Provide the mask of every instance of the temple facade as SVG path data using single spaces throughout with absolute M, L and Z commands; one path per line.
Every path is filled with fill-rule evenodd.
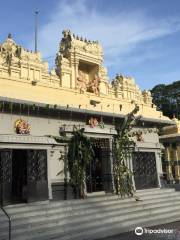
M 171 120 L 163 115 L 152 102 L 150 91 L 141 91 L 133 78 L 119 74 L 110 82 L 107 70 L 103 64 L 103 49 L 97 41 L 90 41 L 74 35 L 68 30 L 64 30 L 55 61 L 55 68 L 50 71 L 48 69 L 48 63 L 43 61 L 40 53 L 29 51 L 16 44 L 11 35 L 0 45 L 0 159 L 1 199 L 4 204 L 37 201 L 47 199 L 66 199 L 72 197 L 66 159 L 68 148 L 68 142 L 74 129 L 84 128 L 87 136 L 91 139 L 95 153 L 91 168 L 87 173 L 87 189 L 89 193 L 98 191 L 113 192 L 113 140 L 116 133 L 116 125 L 122 125 L 127 115 L 138 105 L 139 110 L 136 116 L 140 116 L 140 121 L 131 131 L 131 138 L 136 142 L 133 151 L 133 156 L 127 163 L 134 174 L 133 176 L 134 188 L 139 189 L 157 187 L 161 186 L 160 177 L 162 173 L 161 154 L 163 146 L 159 141 L 158 132 L 159 128 L 175 124 Z

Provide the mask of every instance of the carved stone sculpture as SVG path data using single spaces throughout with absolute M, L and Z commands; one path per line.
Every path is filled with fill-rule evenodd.
M 3 64 L 9 67 L 8 68 L 9 74 L 10 72 L 10 68 L 12 64 L 12 59 L 15 58 L 20 58 L 21 51 L 21 47 L 20 47 L 17 45 L 16 44 L 12 38 L 11 34 L 9 34 L 8 37 L 5 42 L 1 45 L 0 50 L 1 55 L 4 60 Z
M 86 73 L 84 73 L 80 70 L 78 71 L 77 84 L 77 88 L 80 89 L 80 93 L 84 93 L 87 89 L 87 80 L 85 74 Z
M 63 37 L 60 44 L 60 52 L 63 56 L 64 57 L 68 57 L 68 51 L 70 50 L 71 46 L 72 38 L 73 38 L 71 33 L 70 30 L 65 30 L 61 33 L 63 33 Z
M 151 92 L 147 90 L 145 90 L 142 92 L 144 103 L 146 104 L 150 103 L 148 104 L 152 104 L 152 101 Z
M 95 74 L 94 79 L 90 82 L 89 87 L 89 91 L 95 93 L 93 94 L 99 95 L 100 90 L 99 92 L 99 90 L 100 78 L 97 74 Z

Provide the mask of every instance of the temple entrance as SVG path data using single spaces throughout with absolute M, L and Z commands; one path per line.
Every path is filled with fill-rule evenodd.
M 0 149 L 0 196 L 1 204 L 6 205 L 14 203 L 28 202 L 39 201 L 48 199 L 48 193 L 47 170 L 47 150 L 33 149 Z
M 136 189 L 141 189 L 154 188 L 158 186 L 157 171 L 156 166 L 156 162 L 155 153 L 153 152 L 134 152 L 133 155 L 133 167 L 134 177 Z
M 98 139 L 92 138 L 91 140 L 93 147 L 94 152 L 94 156 L 92 160 L 87 168 L 86 175 L 86 181 L 87 191 L 88 193 L 102 191 L 108 191 L 111 173 L 110 175 L 110 152 L 109 139 Z
M 27 200 L 27 150 L 22 150 L 16 149 L 18 150 L 13 150 L 12 155 L 12 200 L 14 203 L 19 202 L 26 202 Z

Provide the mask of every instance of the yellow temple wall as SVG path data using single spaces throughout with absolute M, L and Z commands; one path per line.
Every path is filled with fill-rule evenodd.
M 48 104 L 65 106 L 69 105 L 69 107 L 79 108 L 80 104 L 81 109 L 85 109 L 97 111 L 101 112 L 106 112 L 120 114 L 124 115 L 130 112 L 134 107 L 134 103 L 122 99 L 120 100 L 114 97 L 106 96 L 101 96 L 103 97 L 96 96 L 92 93 L 80 94 L 75 90 L 63 87 L 56 86 L 57 82 L 53 84 L 49 83 L 49 84 L 43 82 L 38 84 L 39 85 L 34 86 L 27 81 L 20 81 L 19 79 L 1 78 L 0 87 L 0 96 L 2 97 L 13 98 L 17 99 Z M 142 115 L 143 117 L 168 120 L 168 118 L 163 116 L 162 113 L 158 111 L 154 108 L 148 106 L 144 104 L 139 104 L 140 109 L 138 115 Z M 94 107 L 90 104 L 90 100 L 101 102 Z M 120 105 L 122 105 L 122 109 L 120 111 Z
M 20 100 L 36 102 L 55 105 L 66 106 L 109 113 L 113 113 L 125 115 L 134 109 L 135 105 L 139 105 L 139 110 L 138 115 L 142 115 L 142 117 L 170 121 L 168 117 L 163 116 L 161 112 L 157 111 L 155 106 L 152 103 L 152 98 L 149 91 L 141 91 L 133 78 L 121 75 L 117 75 L 115 79 L 111 82 L 108 81 L 107 69 L 103 65 L 103 54 L 101 46 L 96 42 L 92 42 L 85 40 L 80 40 L 73 36 L 69 31 L 65 31 L 60 45 L 60 49 L 56 58 L 56 68 L 48 72 L 48 64 L 42 61 L 40 53 L 29 52 L 16 44 L 10 35 L 0 47 L 0 96 L 2 97 L 19 99 Z M 82 67 L 86 68 L 89 75 L 89 82 L 82 82 L 86 79 L 79 79 L 78 70 Z M 97 85 L 90 89 L 93 82 L 93 76 L 97 78 Z M 92 100 L 97 103 L 93 105 L 89 103 Z M 78 86 L 77 81 L 82 85 Z

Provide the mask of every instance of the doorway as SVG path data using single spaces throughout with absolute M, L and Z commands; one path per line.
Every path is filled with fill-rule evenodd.
M 47 149 L 0 149 L 0 196 L 1 204 L 5 206 L 6 205 L 16 203 L 32 202 L 36 201 L 40 201 L 48 199 L 48 190 L 47 167 Z
M 110 162 L 110 150 L 109 139 L 103 138 L 91 138 L 91 142 L 93 147 L 94 155 L 87 168 L 86 173 L 86 180 L 87 192 L 89 193 L 94 192 L 105 191 L 109 191 L 111 183 Z
M 102 159 L 101 148 L 97 146 L 93 146 L 94 154 L 92 161 L 90 162 L 88 167 L 87 168 L 87 192 L 92 192 L 103 191 L 104 189 L 103 184 L 103 180 L 102 163 Z
M 23 202 L 27 202 L 27 150 L 14 149 L 12 153 L 12 202 L 15 203 Z
M 155 152 L 134 152 L 133 155 L 133 168 L 135 184 L 137 190 L 142 189 L 154 188 L 158 187 L 157 171 L 156 166 L 156 161 Z

